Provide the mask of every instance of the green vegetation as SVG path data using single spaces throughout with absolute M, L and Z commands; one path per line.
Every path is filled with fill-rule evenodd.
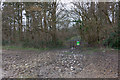
M 29 47 L 17 46 L 12 46 L 8 45 L 10 46 L 2 46 L 2 49 L 11 50 L 28 50 L 41 51 L 50 50 L 59 49 L 63 49 L 64 47 L 59 46 L 61 47 L 51 47 L 41 48 Z
M 59 40 L 57 40 L 56 43 L 56 45 L 52 45 L 55 43 L 52 41 L 46 41 L 48 42 L 44 41 L 36 41 L 38 42 L 34 41 L 26 41 L 22 42 L 22 46 L 25 47 L 31 47 L 39 49 L 40 48 L 58 48 L 63 47 L 63 42 Z
M 49 48 L 38 48 L 40 49 L 34 48 L 29 48 L 25 47 L 27 48 L 23 47 L 13 46 L 3 46 L 2 49 L 11 50 L 31 50 L 40 51 L 45 50 L 49 50 Z
M 105 46 L 106 45 L 109 47 L 116 49 L 120 49 L 120 37 L 118 31 L 118 29 L 116 32 L 112 32 L 108 38 L 103 42 Z

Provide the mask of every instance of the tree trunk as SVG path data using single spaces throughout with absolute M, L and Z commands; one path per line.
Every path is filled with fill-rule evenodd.
M 119 3 L 119 7 L 118 18 L 118 33 L 119 35 L 117 36 L 120 36 L 119 32 L 120 34 L 120 0 L 119 2 L 118 5 Z
M 15 15 L 14 17 L 14 28 L 13 37 L 13 41 L 16 42 L 16 33 L 15 22 Z
M 53 21 L 52 24 L 52 40 L 55 46 L 57 45 L 57 41 L 56 32 L 56 2 L 53 2 L 52 7 L 53 5 L 54 10 L 53 8 L 52 21 Z
M 21 18 L 20 29 L 20 39 L 22 42 L 22 27 L 23 29 L 22 22 L 22 2 L 21 5 L 21 9 L 20 12 L 21 16 L 20 20 Z

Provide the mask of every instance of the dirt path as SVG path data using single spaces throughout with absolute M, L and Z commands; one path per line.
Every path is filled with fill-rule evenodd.
M 20 50 L 3 50 L 2 57 L 3 63 L 2 61 L 3 72 L 4 70 L 3 75 L 4 77 L 19 78 L 113 78 L 117 77 L 118 62 L 118 58 L 117 51 L 115 50 L 98 51 L 94 52 L 91 54 L 85 54 L 91 52 L 89 51 L 81 51 L 77 50 L 73 51 L 69 50 L 57 50 L 45 51 L 39 52 L 41 51 Z

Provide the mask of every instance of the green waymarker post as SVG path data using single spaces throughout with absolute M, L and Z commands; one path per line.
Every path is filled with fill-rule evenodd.
M 78 40 L 76 44 L 78 47 L 80 44 L 80 42 Z

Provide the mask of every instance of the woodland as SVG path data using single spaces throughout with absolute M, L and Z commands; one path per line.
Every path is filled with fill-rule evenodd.
M 117 2 L 82 2 L 76 1 L 78 2 L 72 2 L 68 4 L 62 3 L 58 1 L 56 2 L 8 2 L 4 2 L 2 5 L 2 44 L 3 46 L 8 45 L 17 46 L 38 48 L 64 48 L 68 47 L 72 43 L 69 41 L 77 40 L 79 37 L 80 42 L 86 43 L 85 46 L 94 47 L 110 47 L 120 49 L 120 36 L 118 26 L 120 26 L 120 12 L 119 8 L 120 4 Z

